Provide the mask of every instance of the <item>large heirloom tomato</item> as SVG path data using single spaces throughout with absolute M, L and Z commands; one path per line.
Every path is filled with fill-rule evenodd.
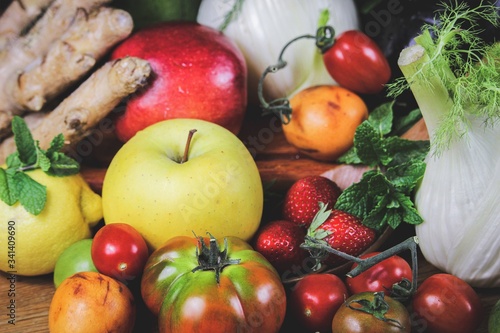
M 286 309 L 286 294 L 278 274 L 269 262 L 246 242 L 236 237 L 228 237 L 224 239 L 224 245 L 219 245 L 214 238 L 177 236 L 169 240 L 152 254 L 148 260 L 141 281 L 141 293 L 146 305 L 158 318 L 159 332 L 278 332 L 284 320 Z

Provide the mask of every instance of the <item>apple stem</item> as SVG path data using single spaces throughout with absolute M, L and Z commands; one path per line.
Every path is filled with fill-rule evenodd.
M 184 163 L 188 161 L 188 155 L 191 141 L 194 134 L 197 130 L 195 129 L 193 129 L 189 131 L 187 140 L 183 156 L 181 162 L 180 160 L 180 164 Z

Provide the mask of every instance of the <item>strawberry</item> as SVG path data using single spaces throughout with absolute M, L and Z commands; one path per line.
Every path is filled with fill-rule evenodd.
M 325 203 L 328 208 L 333 208 L 341 192 L 341 190 L 335 182 L 327 178 L 320 176 L 309 176 L 297 180 L 290 188 L 287 192 L 284 201 L 282 214 L 284 219 L 308 227 L 319 209 L 319 202 Z
M 258 232 L 255 238 L 254 245 L 254 249 L 263 255 L 276 269 L 281 274 L 292 269 L 293 266 L 302 266 L 304 261 L 307 257 L 308 253 L 299 246 L 304 242 L 306 231 L 303 227 L 289 221 L 283 220 L 274 220 L 263 226 Z
M 320 257 L 325 254 L 324 245 L 352 256 L 358 256 L 374 242 L 377 236 L 375 230 L 368 227 L 362 224 L 361 219 L 349 213 L 339 210 L 328 210 L 325 204 L 321 203 L 319 211 L 308 229 L 305 243 L 314 250 L 317 249 Z M 326 266 L 334 267 L 347 261 L 347 259 L 328 252 L 328 256 L 320 259 Z

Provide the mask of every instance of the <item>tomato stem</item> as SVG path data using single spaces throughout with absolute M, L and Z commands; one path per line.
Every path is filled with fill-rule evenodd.
M 385 298 L 384 292 L 376 292 L 372 295 L 374 296 L 373 301 L 365 299 L 352 300 L 346 305 L 351 309 L 373 315 L 376 318 L 385 322 L 392 322 L 396 324 L 399 328 L 403 328 L 402 324 L 398 321 L 394 319 L 385 317 L 385 316 L 389 309 L 389 304 L 385 301 L 384 296 Z M 361 306 L 352 306 L 351 303 L 356 303 Z
M 207 234 L 210 236 L 209 243 L 209 247 L 206 246 L 205 241 L 203 237 L 198 237 L 198 247 L 196 250 L 196 255 L 198 258 L 198 263 L 199 265 L 192 270 L 193 273 L 199 270 L 214 270 L 217 284 L 220 282 L 220 274 L 224 267 L 234 264 L 239 264 L 240 259 L 232 259 L 228 258 L 228 243 L 227 238 L 224 238 L 224 250 L 220 251 L 219 246 L 216 239 L 209 233 Z
M 306 34 L 294 38 L 285 44 L 280 53 L 276 64 L 267 67 L 262 74 L 259 80 L 257 90 L 259 100 L 264 111 L 264 115 L 269 114 L 274 114 L 278 116 L 283 124 L 287 124 L 290 122 L 292 110 L 289 101 L 286 97 L 273 100 L 268 103 L 265 99 L 263 93 L 263 85 L 265 77 L 270 73 L 274 73 L 286 67 L 287 63 L 283 58 L 284 52 L 290 45 L 299 40 L 304 39 L 315 39 L 317 48 L 319 48 L 322 53 L 326 52 L 334 43 L 334 33 L 335 31 L 333 27 L 329 26 L 322 26 L 317 29 L 316 35 Z
M 400 243 L 374 256 L 363 259 L 348 254 L 328 246 L 323 240 L 315 239 L 314 237 L 306 236 L 306 241 L 300 246 L 309 251 L 312 258 L 317 259 L 317 264 L 313 269 L 319 270 L 322 260 L 329 254 L 333 254 L 356 263 L 357 267 L 346 273 L 346 277 L 354 277 L 358 275 L 386 259 L 390 257 L 406 250 L 410 250 L 411 254 L 412 268 L 412 279 L 411 283 L 404 280 L 393 286 L 393 293 L 390 295 L 396 300 L 404 301 L 410 297 L 417 290 L 418 266 L 417 254 L 418 238 L 415 236 L 411 237 Z

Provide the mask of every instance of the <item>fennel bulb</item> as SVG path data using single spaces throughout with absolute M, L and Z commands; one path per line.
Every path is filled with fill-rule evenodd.
M 415 205 L 424 221 L 415 227 L 422 253 L 427 261 L 444 271 L 457 276 L 475 287 L 500 287 L 500 129 L 499 125 L 500 111 L 500 45 L 485 45 L 477 36 L 475 20 L 481 18 L 496 23 L 496 10 L 485 4 L 472 9 L 463 3 L 454 8 L 448 7 L 441 15 L 442 26 L 426 27 L 434 32 L 436 39 L 426 30 L 416 40 L 417 44 L 406 49 L 401 53 L 398 63 L 423 115 L 429 133 L 431 149 L 426 159 L 426 168 L 424 176 L 415 193 Z M 397 94 L 403 86 L 401 81 L 391 85 L 393 94 Z M 461 23 L 466 21 L 473 26 L 463 29 Z M 463 41 L 470 46 L 463 50 Z
M 223 32 L 235 42 L 244 55 L 247 63 L 249 95 L 250 100 L 257 101 L 257 89 L 259 78 L 266 68 L 275 63 L 284 45 L 295 37 L 306 34 L 314 35 L 318 27 L 318 23 L 321 11 L 326 9 L 330 12 L 327 24 L 333 27 L 337 36 L 347 30 L 359 29 L 359 22 L 357 9 L 353 0 L 317 0 L 313 1 L 297 0 L 202 0 L 197 17 L 198 23 L 219 29 L 229 20 Z M 265 95 L 270 99 L 293 96 L 297 92 L 307 87 L 323 84 L 336 84 L 324 66 L 321 53 L 311 40 L 299 40 L 287 49 L 284 57 L 287 62 L 287 67 L 268 77 L 264 89 Z

